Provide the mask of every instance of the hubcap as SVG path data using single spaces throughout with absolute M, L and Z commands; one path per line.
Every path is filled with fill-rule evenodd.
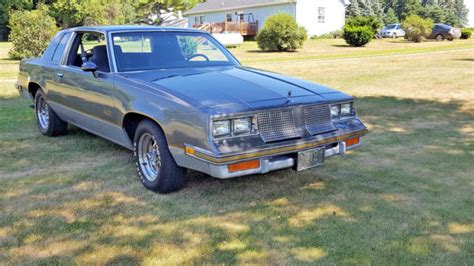
M 49 109 L 48 105 L 42 96 L 38 99 L 37 108 L 37 115 L 40 127 L 43 129 L 47 129 L 49 124 Z
M 138 143 L 138 151 L 139 166 L 144 176 L 148 181 L 153 182 L 158 178 L 159 173 L 161 166 L 161 159 L 159 149 L 157 143 L 155 139 L 150 133 L 145 133 L 140 136 Z

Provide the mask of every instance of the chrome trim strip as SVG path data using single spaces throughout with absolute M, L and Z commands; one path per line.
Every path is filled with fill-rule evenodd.
M 328 138 L 312 141 L 305 143 L 274 148 L 251 152 L 230 155 L 220 156 L 216 156 L 207 151 L 192 146 L 187 144 L 184 145 L 195 150 L 194 154 L 185 153 L 188 155 L 205 161 L 210 163 L 217 164 L 223 164 L 236 162 L 245 160 L 249 160 L 267 156 L 271 156 L 280 155 L 286 154 L 316 147 L 332 143 L 337 142 L 356 137 L 360 137 L 368 133 L 368 129 L 364 129 Z

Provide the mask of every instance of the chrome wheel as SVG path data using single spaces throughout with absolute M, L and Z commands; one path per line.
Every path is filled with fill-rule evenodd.
M 47 129 L 49 125 L 49 109 L 48 105 L 43 97 L 39 97 L 41 98 L 38 98 L 36 114 L 37 112 L 37 115 L 39 124 L 42 129 Z
M 157 179 L 160 172 L 161 164 L 161 159 L 160 155 L 159 148 L 155 139 L 150 133 L 145 133 L 141 135 L 137 144 L 138 148 L 137 153 L 138 151 L 139 166 L 144 176 L 148 181 L 153 182 Z

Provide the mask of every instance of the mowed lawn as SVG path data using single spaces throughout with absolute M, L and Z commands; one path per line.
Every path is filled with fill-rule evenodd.
M 473 265 L 474 256 L 474 41 L 434 42 L 414 44 L 398 40 L 377 40 L 365 48 L 347 48 L 341 40 L 307 41 L 304 50 L 293 53 L 259 53 L 254 42 L 232 50 L 245 65 L 297 76 L 339 89 L 355 96 L 359 115 L 371 129 L 364 146 L 342 157 L 328 159 L 324 167 L 301 172 L 289 170 L 222 181 L 194 172 L 190 173 L 188 186 L 182 191 L 167 195 L 155 194 L 144 189 L 136 176 L 131 152 L 73 127 L 66 137 L 46 138 L 39 134 L 29 101 L 18 98 L 13 87 L 18 62 L 0 59 L 0 264 L 48 263 L 133 264 L 233 264 L 238 263 L 261 264 L 434 264 Z M 0 58 L 5 58 L 9 44 L 0 43 Z

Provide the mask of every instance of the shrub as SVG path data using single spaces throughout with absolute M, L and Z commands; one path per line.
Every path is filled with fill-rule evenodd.
M 307 32 L 303 27 L 299 27 L 294 19 L 290 15 L 283 13 L 279 13 L 268 18 L 265 23 L 264 26 L 257 36 L 257 42 L 260 49 L 268 51 L 292 51 L 302 47 L 307 37 Z
M 463 28 L 461 31 L 461 39 L 468 39 L 470 38 L 472 34 L 472 30 L 467 28 Z
M 314 40 L 317 39 L 334 39 L 341 38 L 342 35 L 342 31 L 340 30 L 336 31 L 335 31 L 320 35 L 314 35 L 310 38 Z
M 376 17 L 370 16 L 356 16 L 358 17 L 353 17 L 346 20 L 346 26 L 350 26 L 354 28 L 357 27 L 365 27 L 365 26 L 369 27 L 372 31 L 373 35 L 377 34 L 382 26 L 382 24 Z
M 419 42 L 423 41 L 431 34 L 433 26 L 433 21 L 430 19 L 424 19 L 417 15 L 409 15 L 402 23 L 402 27 L 406 33 L 405 38 L 410 41 Z
M 9 26 L 11 30 L 9 38 L 13 46 L 9 53 L 9 57 L 13 59 L 21 59 L 40 56 L 43 51 L 48 45 L 50 41 L 58 29 L 53 18 L 48 15 L 48 9 L 44 6 L 40 6 L 37 10 L 27 11 L 15 11 L 11 13 L 9 21 Z
M 348 44 L 354 46 L 358 47 L 363 46 L 370 42 L 373 38 L 374 34 L 372 28 L 368 26 L 357 26 L 345 25 L 343 33 L 343 37 Z

